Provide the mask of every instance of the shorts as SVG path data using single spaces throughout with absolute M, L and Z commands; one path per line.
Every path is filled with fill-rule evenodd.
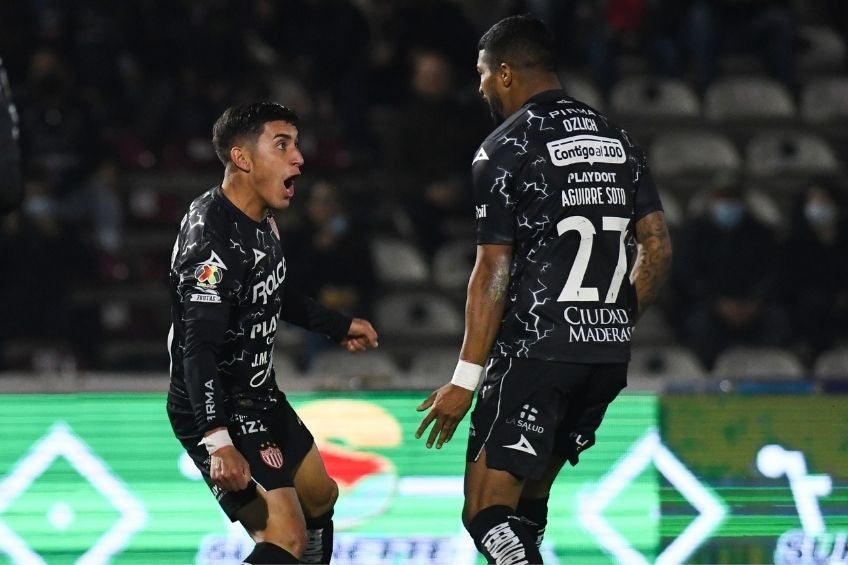
M 471 426 L 466 461 L 476 461 L 485 447 L 488 468 L 507 471 L 522 479 L 540 479 L 553 454 L 565 457 L 573 466 L 578 463 L 579 454 L 595 444 L 595 433 L 601 423 L 607 407 L 626 385 L 627 364 L 580 364 L 522 358 L 491 358 L 487 368 L 487 373 L 471 416 Z
M 243 405 L 253 403 L 246 401 L 232 411 L 228 429 L 234 445 L 247 461 L 250 467 L 252 481 L 245 490 L 235 492 L 222 490 L 212 482 L 210 474 L 210 457 L 204 445 L 196 445 L 202 437 L 184 438 L 179 440 L 201 473 L 207 485 L 231 521 L 237 521 L 237 511 L 257 497 L 256 485 L 267 491 L 287 487 L 293 487 L 293 478 L 295 470 L 314 444 L 314 438 L 281 392 L 276 402 L 270 406 L 263 408 Z M 183 429 L 186 424 L 183 420 L 191 415 L 168 412 L 173 429 Z

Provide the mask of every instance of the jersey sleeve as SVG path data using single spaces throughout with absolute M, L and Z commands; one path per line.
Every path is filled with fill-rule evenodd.
M 183 314 L 186 331 L 183 370 L 187 391 L 194 415 L 195 422 L 201 434 L 218 427 L 226 427 L 229 419 L 224 406 L 224 392 L 217 366 L 219 353 L 224 342 L 231 310 L 241 290 L 242 268 L 241 259 L 233 255 L 224 240 L 212 231 L 194 228 L 200 233 L 189 233 L 178 250 L 174 263 L 174 273 L 179 279 L 177 291 L 183 307 Z
M 306 295 L 292 288 L 290 284 L 285 284 L 281 314 L 283 320 L 308 330 L 323 334 L 336 343 L 341 342 L 347 335 L 353 319 L 334 310 L 327 308 Z
M 481 147 L 472 165 L 472 177 L 476 224 L 475 223 L 477 244 L 512 244 L 515 239 L 515 206 L 514 173 L 517 164 L 510 159 L 499 163 L 487 155 L 483 147 Z M 498 157 L 493 153 L 492 157 Z
M 637 221 L 650 213 L 663 210 L 659 194 L 646 158 L 643 152 L 637 148 L 637 161 L 636 170 L 634 174 L 634 183 L 636 188 L 634 204 L 634 220 Z

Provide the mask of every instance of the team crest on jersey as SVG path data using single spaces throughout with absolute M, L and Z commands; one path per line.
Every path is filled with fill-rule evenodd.
M 260 456 L 265 464 L 275 469 L 280 469 L 283 464 L 283 457 L 280 449 L 275 443 L 263 443 L 260 447 Z
M 206 263 L 204 264 L 198 265 L 194 273 L 199 285 L 212 288 L 222 280 L 223 276 L 223 272 L 218 266 Z

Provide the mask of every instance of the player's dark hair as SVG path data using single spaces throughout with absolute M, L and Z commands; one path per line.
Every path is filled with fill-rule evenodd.
M 549 31 L 543 22 L 530 14 L 523 14 L 505 18 L 493 25 L 481 38 L 478 44 L 478 50 L 485 50 L 485 61 L 490 68 L 494 68 L 501 63 L 506 63 L 515 68 L 535 68 L 545 71 L 556 72 L 556 61 L 554 43 Z
M 257 102 L 246 104 L 236 105 L 229 108 L 216 120 L 212 130 L 212 141 L 215 152 L 219 159 L 225 166 L 229 161 L 229 152 L 234 143 L 239 139 L 248 138 L 255 140 L 261 134 L 265 123 L 273 121 L 284 121 L 296 126 L 298 121 L 297 113 L 285 106 L 272 102 Z

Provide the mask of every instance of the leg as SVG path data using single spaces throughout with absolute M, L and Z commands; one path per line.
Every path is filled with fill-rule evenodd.
M 467 463 L 465 478 L 465 504 L 463 510 L 463 522 L 473 539 L 478 549 L 490 563 L 510 563 L 515 565 L 537 563 L 541 563 L 541 556 L 530 533 L 514 514 L 525 481 L 506 471 L 488 468 L 485 448 L 477 459 Z
M 286 487 L 269 491 L 259 488 L 255 499 L 238 510 L 237 518 L 257 543 L 252 553 L 245 559 L 245 563 L 253 564 L 270 563 L 298 563 L 306 545 L 306 527 L 304 517 L 294 488 Z
M 548 502 L 552 485 L 566 460 L 565 456 L 554 454 L 541 479 L 527 481 L 522 492 L 516 509 L 516 513 L 526 528 L 534 538 L 537 548 L 541 548 L 547 523 L 548 509 Z
M 332 556 L 333 542 L 333 507 L 338 497 L 338 486 L 327 473 L 317 448 L 314 444 L 296 469 L 294 477 L 295 489 L 305 516 L 307 532 L 306 547 L 302 556 L 302 563 L 329 563 Z

